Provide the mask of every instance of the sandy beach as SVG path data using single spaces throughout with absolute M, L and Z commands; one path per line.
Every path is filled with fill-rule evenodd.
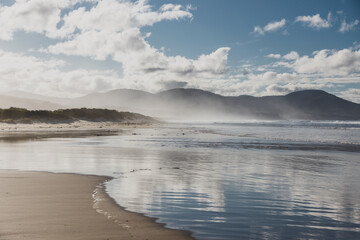
M 159 123 L 139 123 L 133 122 L 135 123 L 125 122 L 98 122 L 84 121 L 80 121 L 76 121 L 71 123 L 33 123 L 29 124 L 25 123 L 6 123 L 0 122 L 0 132 L 18 132 L 35 131 L 39 132 L 44 131 L 61 131 L 72 130 L 70 131 L 79 130 L 112 130 L 122 128 L 120 129 L 126 128 L 147 127 L 151 127 Z
M 14 124 L 4 123 L 0 122 L 0 141 L 11 141 L 35 139 L 47 138 L 56 137 L 76 137 L 99 136 L 104 136 L 115 135 L 138 128 L 148 128 L 160 125 L 162 123 L 132 123 L 110 122 L 97 122 L 81 121 L 77 121 L 72 123 L 60 123 L 56 124 L 52 123 L 36 123 L 28 124 L 18 123 Z
M 168 229 L 151 218 L 145 217 L 143 215 L 126 211 L 117 205 L 105 192 L 102 184 L 111 178 L 106 177 L 70 174 L 60 174 L 37 172 L 25 172 L 0 170 L 0 240 L 37 239 L 56 240 L 73 239 L 95 240 L 128 239 L 171 240 L 193 239 L 188 232 Z

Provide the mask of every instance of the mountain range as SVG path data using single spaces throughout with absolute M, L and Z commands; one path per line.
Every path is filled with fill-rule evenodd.
M 118 89 L 103 93 L 92 93 L 83 97 L 73 98 L 56 98 L 21 92 L 13 92 L 3 93 L 0 97 L 0 107 L 23 107 L 33 109 L 41 109 L 52 110 L 62 108 L 84 107 L 91 108 L 105 108 L 118 110 L 135 112 L 167 120 L 177 120 L 230 121 L 234 121 L 242 119 L 266 119 L 270 120 L 277 119 L 322 120 L 360 120 L 360 104 L 351 102 L 338 97 L 321 90 L 307 90 L 294 92 L 283 96 L 272 96 L 256 97 L 244 95 L 238 96 L 224 96 L 198 89 L 189 89 L 179 88 L 169 90 L 154 94 L 143 91 L 127 89 Z

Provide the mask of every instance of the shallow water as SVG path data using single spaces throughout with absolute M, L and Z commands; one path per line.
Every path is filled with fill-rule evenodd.
M 58 138 L 35 141 L 0 142 L 0 168 L 5 169 L 42 170 L 60 172 L 71 172 L 112 176 L 116 178 L 107 184 L 108 193 L 121 205 L 132 211 L 140 212 L 157 218 L 171 227 L 193 231 L 196 238 L 205 239 L 360 239 L 360 157 L 360 123 L 334 122 L 270 122 L 248 122 L 228 124 L 175 124 L 155 129 L 139 129 L 117 136 L 77 138 Z

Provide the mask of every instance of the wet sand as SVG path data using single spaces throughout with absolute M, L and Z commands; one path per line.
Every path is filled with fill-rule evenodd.
M 19 124 L 0 123 L 0 141 L 11 141 L 34 140 L 44 138 L 48 138 L 59 137 L 63 138 L 74 137 L 101 136 L 117 135 L 123 133 L 127 131 L 132 131 L 138 128 L 149 128 L 161 125 L 158 123 L 135 123 L 99 122 L 77 121 L 77 122 L 66 124 L 68 123 L 61 123 L 57 124 L 47 123 Z
M 160 124 L 160 122 L 152 123 L 123 122 L 94 122 L 86 121 L 80 120 L 82 121 L 77 121 L 70 123 L 30 123 L 32 124 L 18 123 L 13 124 L 11 123 L 6 123 L 0 122 L 0 133 L 12 132 L 25 132 L 34 131 L 38 132 L 51 131 L 55 131 L 53 132 L 59 131 L 92 130 L 111 130 L 132 128 L 141 127 L 151 127 Z
M 106 177 L 70 174 L 60 174 L 36 172 L 25 172 L 0 170 L 0 240 L 38 239 L 55 240 L 73 239 L 98 240 L 126 239 L 171 240 L 193 239 L 188 232 L 168 229 L 164 228 L 162 224 L 157 223 L 152 219 L 139 214 L 126 211 L 117 205 L 104 191 L 103 182 L 111 179 Z

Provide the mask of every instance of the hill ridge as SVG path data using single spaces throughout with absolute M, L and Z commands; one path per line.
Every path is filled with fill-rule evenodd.
M 201 89 L 191 88 L 177 88 L 155 93 L 155 94 L 139 90 L 127 89 L 115 89 L 107 92 L 99 93 L 92 93 L 78 98 L 74 98 L 64 107 L 78 107 L 101 108 L 115 109 L 121 111 L 137 112 L 154 117 L 173 120 L 198 120 L 215 121 L 245 119 L 288 119 L 311 120 L 360 120 L 360 104 L 354 103 L 322 90 L 313 89 L 297 91 L 284 95 L 265 96 L 259 97 L 246 95 L 232 96 L 225 96 Z

